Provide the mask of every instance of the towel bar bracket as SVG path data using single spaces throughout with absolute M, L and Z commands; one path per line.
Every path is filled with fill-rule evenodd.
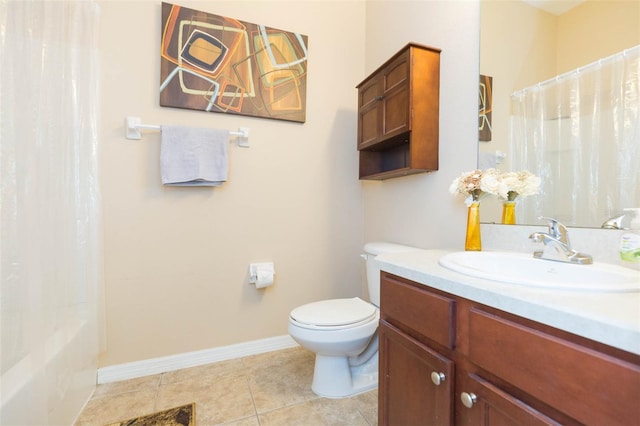
M 237 143 L 239 147 L 243 147 L 247 148 L 250 147 L 248 139 L 249 137 L 249 128 L 245 127 L 240 127 L 238 132 L 230 132 L 230 134 L 235 135 L 239 136 L 238 137 Z
M 126 117 L 125 126 L 125 137 L 128 139 L 137 140 L 141 140 L 141 134 L 140 129 L 141 119 L 138 117 L 132 117 L 128 116 L 130 117 Z

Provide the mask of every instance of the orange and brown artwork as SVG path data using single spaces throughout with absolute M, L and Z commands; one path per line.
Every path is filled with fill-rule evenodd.
M 167 3 L 162 3 L 161 73 L 160 106 L 174 107 L 268 118 L 300 122 L 306 122 L 306 85 L 308 36 L 194 10 Z
M 479 90 L 479 96 L 478 100 L 479 106 L 479 141 L 491 141 L 492 137 L 492 77 L 480 75 Z

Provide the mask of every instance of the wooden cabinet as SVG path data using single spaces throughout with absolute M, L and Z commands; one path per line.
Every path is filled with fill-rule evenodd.
M 455 424 L 468 426 L 497 425 L 556 425 L 561 424 L 543 414 L 486 380 L 474 374 L 462 373 L 460 383 L 460 396 Z
M 384 389 L 387 395 L 404 395 L 397 398 L 381 398 L 379 408 L 379 420 L 380 424 L 405 425 L 450 425 L 453 417 L 453 384 L 450 379 L 454 377 L 454 365 L 452 361 L 418 341 L 404 334 L 386 322 L 382 321 L 379 328 L 380 351 L 385 354 L 379 368 L 387 373 L 379 376 L 380 389 Z
M 359 179 L 375 179 L 380 180 L 420 172 L 438 170 L 439 105 L 439 80 L 440 68 L 439 63 L 440 49 L 410 43 L 386 62 L 358 85 L 358 146 L 360 161 Z
M 379 424 L 386 425 L 449 425 L 453 423 L 454 405 L 454 362 L 451 358 L 455 342 L 455 319 L 456 302 L 451 298 L 434 293 L 383 273 L 381 283 L 381 319 L 379 329 L 380 344 L 379 349 Z
M 383 272 L 381 278 L 379 421 L 381 425 L 494 425 L 517 424 L 538 425 L 571 424 L 618 425 L 640 424 L 640 406 L 636 398 L 640 391 L 640 356 L 605 345 Z

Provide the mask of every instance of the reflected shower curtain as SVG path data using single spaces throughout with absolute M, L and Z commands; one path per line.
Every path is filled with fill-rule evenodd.
M 529 170 L 542 178 L 541 194 L 518 206 L 518 217 L 521 223 L 541 223 L 538 216 L 551 216 L 571 226 L 598 226 L 610 218 L 622 214 L 623 208 L 640 206 L 640 45 L 615 55 L 515 93 L 511 96 L 511 148 L 514 160 L 514 170 Z
M 71 424 L 95 387 L 98 351 L 102 340 L 102 247 L 97 152 L 98 67 L 97 40 L 98 8 L 92 1 L 28 1 L 0 0 L 0 231 L 1 235 L 0 294 L 0 424 Z

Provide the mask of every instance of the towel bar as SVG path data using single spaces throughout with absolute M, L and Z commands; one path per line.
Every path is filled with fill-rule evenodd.
M 140 131 L 141 129 L 161 131 L 161 125 L 142 124 L 140 117 L 127 116 L 125 122 L 125 135 L 126 139 L 136 140 L 140 140 L 142 136 Z M 236 131 L 229 131 L 230 135 L 238 137 L 238 146 L 243 147 L 249 147 L 249 128 L 241 127 Z

